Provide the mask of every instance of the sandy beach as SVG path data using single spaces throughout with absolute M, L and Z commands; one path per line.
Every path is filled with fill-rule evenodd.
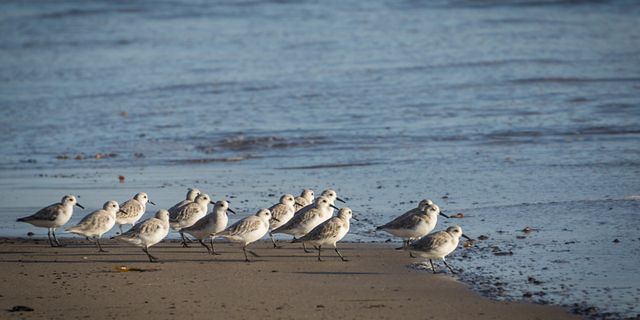
M 392 246 L 383 244 L 344 243 L 340 248 L 350 262 L 341 262 L 332 250 L 324 250 L 325 261 L 319 263 L 313 254 L 306 254 L 295 245 L 287 244 L 281 249 L 271 249 L 266 241 L 256 244 L 254 248 L 259 255 L 250 263 L 244 262 L 241 248 L 224 243 L 217 246 L 221 255 L 213 257 L 204 253 L 202 247 L 182 248 L 175 242 L 159 244 L 150 251 L 161 259 L 161 263 L 149 263 L 140 249 L 106 241 L 104 247 L 110 252 L 98 254 L 94 246 L 81 241 L 65 239 L 69 246 L 62 248 L 50 248 L 43 239 L 1 239 L 0 251 L 2 319 L 77 319 L 86 318 L 101 319 L 182 318 L 269 319 L 318 319 L 337 318 L 356 319 L 563 319 L 578 318 L 557 307 L 520 303 L 495 302 L 479 296 L 447 274 L 436 275 L 406 267 L 415 261 L 403 252 L 392 250 Z M 34 311 L 8 311 L 16 306 L 27 306 Z M 121 266 L 127 267 L 130 271 L 122 272 Z

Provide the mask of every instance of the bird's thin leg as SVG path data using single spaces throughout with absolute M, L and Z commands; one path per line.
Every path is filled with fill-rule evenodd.
M 122 224 L 119 224 L 120 235 L 121 234 L 123 233 Z
M 258 255 L 258 254 L 251 250 L 247 250 L 252 256 L 256 257 L 260 257 L 260 255 Z
M 448 264 L 444 259 L 443 257 L 443 261 L 445 265 L 452 273 L 452 274 L 456 274 L 456 273 Z
M 305 253 L 311 253 L 311 251 L 309 251 L 306 247 L 305 243 L 303 242 L 302 241 L 302 245 Z
M 96 242 L 98 249 L 99 247 L 99 252 L 108 252 L 102 248 L 100 243 L 99 238 L 96 238 Z
M 276 248 L 280 248 L 276 243 L 272 233 L 273 232 L 269 231 L 269 235 L 271 240 L 273 244 L 273 247 Z
M 321 246 L 318 246 L 318 261 L 322 261 L 321 256 Z
M 62 246 L 57 239 L 55 233 L 55 229 L 52 229 L 52 232 L 53 238 L 57 246 Z
M 436 270 L 432 261 L 432 259 L 429 259 L 430 264 L 432 268 L 432 271 L 435 275 L 436 271 Z
M 157 262 L 158 258 L 153 256 L 148 252 L 148 248 L 147 247 L 143 247 L 142 249 L 147 255 L 151 263 L 152 262 Z
M 246 249 L 246 245 L 244 246 L 243 247 L 243 251 L 245 256 L 245 260 L 246 262 L 250 262 L 250 260 L 248 258 Z
M 51 235 L 51 228 L 48 228 L 48 239 L 51 246 L 51 247 L 55 247 L 55 246 L 52 240 Z
M 214 237 L 210 237 L 211 247 L 212 251 L 212 255 L 220 255 L 220 253 L 218 253 L 215 251 L 214 244 Z
M 345 261 L 349 261 L 349 260 L 344 258 L 335 245 L 334 248 L 337 254 L 340 256 L 341 260 L 347 262 Z
M 199 243 L 206 248 L 208 253 L 212 255 L 211 250 L 207 244 L 206 244 L 201 240 L 199 240 Z
M 183 232 L 181 231 L 179 232 L 182 238 L 182 246 L 186 248 L 188 248 L 189 247 L 187 243 L 187 241 Z

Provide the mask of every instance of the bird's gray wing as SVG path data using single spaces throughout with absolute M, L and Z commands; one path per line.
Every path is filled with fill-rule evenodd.
M 341 223 L 338 218 L 335 217 L 319 225 L 313 229 L 306 235 L 299 240 L 301 241 L 306 241 L 319 240 L 337 236 L 341 227 Z
M 137 224 L 129 230 L 120 236 L 134 238 L 140 235 L 146 233 L 153 233 L 160 229 L 161 227 L 160 223 L 154 217 Z
M 127 201 L 120 206 L 121 211 L 118 212 L 117 215 L 118 218 L 126 218 L 130 217 L 137 216 L 139 212 L 143 211 L 144 209 L 143 205 L 138 201 L 137 201 L 133 199 Z
M 428 235 L 411 244 L 411 247 L 418 248 L 433 248 L 441 246 L 447 243 L 449 237 L 447 233 L 443 231 L 440 231 L 435 233 Z
M 204 228 L 204 226 L 208 223 L 209 217 L 209 215 L 206 215 L 200 219 L 195 223 L 191 226 L 186 228 L 183 228 L 182 231 L 192 230 L 196 230 Z
M 303 221 L 307 221 L 313 219 L 314 217 L 315 216 L 320 214 L 319 210 L 309 210 L 304 213 L 295 215 L 294 216 L 291 220 L 284 225 L 273 231 L 284 230 L 288 230 L 288 229 L 297 225 L 301 222 Z
M 414 226 L 420 222 L 420 218 L 418 216 L 411 214 L 413 215 L 402 216 L 398 217 L 380 228 L 399 229 L 406 228 L 410 228 Z
M 191 203 L 187 205 L 180 208 L 177 212 L 175 219 L 170 219 L 171 222 L 177 222 L 188 219 L 190 217 L 196 214 L 200 211 L 199 205 L 196 203 Z
M 34 220 L 45 220 L 52 221 L 56 220 L 58 215 L 63 211 L 63 205 L 59 203 L 56 203 L 41 209 L 34 214 L 24 219 L 25 221 Z
M 260 226 L 262 222 L 258 219 L 245 219 L 233 225 L 229 230 L 229 231 L 228 235 L 232 236 L 250 233 L 251 232 L 256 230 L 261 227 Z
M 286 205 L 282 204 L 277 204 L 268 209 L 270 210 L 272 214 L 272 218 L 279 219 L 288 213 L 288 208 Z

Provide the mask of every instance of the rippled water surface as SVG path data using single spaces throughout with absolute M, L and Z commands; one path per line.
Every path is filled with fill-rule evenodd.
M 29 231 L 46 234 L 14 220 L 73 192 L 92 210 L 108 199 L 123 201 L 143 189 L 162 207 L 170 206 L 183 197 L 186 187 L 196 185 L 218 198 L 227 197 L 246 215 L 273 203 L 281 192 L 299 193 L 303 187 L 334 188 L 364 220 L 354 225 L 350 240 L 386 241 L 389 235 L 372 233 L 373 227 L 412 207 L 422 198 L 433 198 L 445 211 L 465 213 L 465 218 L 441 222 L 439 229 L 456 222 L 470 235 L 489 237 L 470 250 L 459 249 L 450 260 L 465 271 L 463 278 L 491 296 L 595 307 L 598 312 L 632 317 L 640 313 L 639 245 L 640 138 L 640 4 L 635 1 L 570 1 L 445 0 L 439 1 L 149 1 L 127 2 L 3 1 L 0 7 L 0 236 L 23 236 Z M 538 230 L 527 234 L 518 231 L 527 226 Z M 118 174 L 126 176 L 126 183 L 118 183 Z M 89 211 L 76 211 L 75 220 Z

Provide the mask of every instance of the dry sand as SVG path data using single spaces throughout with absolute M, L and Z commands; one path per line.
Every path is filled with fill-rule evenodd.
M 141 249 L 107 241 L 105 247 L 108 253 L 98 253 L 94 246 L 78 240 L 64 239 L 69 246 L 62 248 L 50 248 L 45 240 L 0 239 L 1 284 L 0 289 L 0 319 L 37 318 L 51 319 L 106 318 L 121 319 L 210 318 L 233 319 L 338 319 L 553 319 L 578 318 L 557 307 L 519 303 L 497 302 L 481 297 L 447 274 L 433 274 L 408 268 L 415 260 L 385 244 L 343 243 L 341 252 L 351 261 L 342 263 L 332 250 L 324 250 L 325 261 L 318 262 L 314 254 L 305 254 L 297 245 L 285 244 L 286 248 L 272 250 L 267 242 L 254 244 L 255 251 L 262 256 L 249 263 L 244 262 L 241 247 L 225 244 L 216 247 L 223 254 L 213 257 L 206 254 L 204 248 L 194 245 L 188 249 L 181 248 L 177 243 L 162 243 L 152 248 L 151 253 L 161 259 L 161 263 L 149 263 Z M 7 311 L 17 305 L 29 306 L 34 311 L 12 312 Z M 119 265 L 143 271 L 118 272 Z

